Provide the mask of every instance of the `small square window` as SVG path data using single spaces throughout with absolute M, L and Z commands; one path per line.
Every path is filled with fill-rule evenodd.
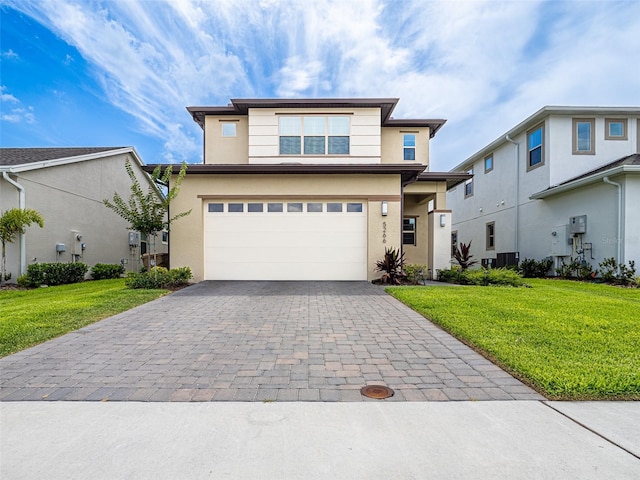
M 255 213 L 263 212 L 264 211 L 264 207 L 263 203 L 249 203 L 248 206 L 248 212 Z
M 323 212 L 323 204 L 321 203 L 307 203 L 307 212 L 315 213 L 319 212 Z
M 229 203 L 228 206 L 228 212 L 231 213 L 237 213 L 244 212 L 244 204 L 242 203 Z
M 287 212 L 292 212 L 296 213 L 304 211 L 303 210 L 303 204 L 301 203 L 288 203 L 287 206 Z
M 335 213 L 343 211 L 343 207 L 342 203 L 327 203 L 327 212 Z
M 225 137 L 235 137 L 236 135 L 236 127 L 237 123 L 235 122 L 223 122 L 222 125 L 222 136 Z
M 222 203 L 209 203 L 208 206 L 208 212 L 215 213 L 219 213 L 224 211 L 224 204 Z
M 363 210 L 363 204 L 361 203 L 347 203 L 347 212 L 356 213 L 361 213 Z
M 283 212 L 283 203 L 268 203 L 268 207 L 267 211 L 271 213 Z
M 627 140 L 627 119 L 605 119 L 605 140 Z

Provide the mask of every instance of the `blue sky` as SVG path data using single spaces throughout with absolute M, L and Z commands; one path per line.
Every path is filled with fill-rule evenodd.
M 230 98 L 317 97 L 400 97 L 395 118 L 445 118 L 449 120 L 431 143 L 431 171 L 447 171 L 545 105 L 640 106 L 640 1 L 505 1 L 294 0 L 152 1 L 0 0 L 1 146 L 134 146 L 146 163 L 201 162 L 202 132 L 184 109 L 190 105 L 226 105 Z

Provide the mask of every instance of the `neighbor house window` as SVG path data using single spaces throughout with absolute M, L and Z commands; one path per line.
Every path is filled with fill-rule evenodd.
M 486 224 L 486 249 L 489 250 L 494 250 L 495 248 L 495 222 L 490 222 Z
M 168 241 L 169 235 L 167 230 L 161 232 L 161 240 L 162 244 L 168 244 Z
M 542 124 L 527 132 L 527 171 L 538 167 L 544 164 L 544 127 Z
M 404 134 L 403 143 L 403 155 L 404 160 L 416 160 L 416 134 Z
M 350 118 L 346 116 L 279 116 L 279 142 L 281 155 L 345 155 L 349 154 L 350 136 Z
M 605 119 L 605 140 L 627 140 L 627 119 Z
M 595 140 L 594 136 L 595 124 L 595 119 L 577 119 L 573 118 L 573 154 L 588 154 L 590 155 L 595 153 Z
M 237 123 L 235 122 L 223 122 L 222 125 L 222 136 L 225 137 L 235 137 L 236 135 L 236 127 Z
M 465 187 L 464 194 L 465 198 L 469 197 L 473 195 L 473 177 L 465 181 Z M 466 171 L 473 176 L 473 168 L 472 168 Z
M 403 220 L 403 233 L 402 231 L 403 239 L 403 245 L 416 245 L 416 217 L 404 217 Z
M 453 257 L 458 247 L 458 232 L 456 231 L 452 231 L 451 234 L 451 256 Z
M 484 160 L 484 172 L 487 173 L 493 170 L 493 155 L 488 155 L 490 156 L 486 156 Z

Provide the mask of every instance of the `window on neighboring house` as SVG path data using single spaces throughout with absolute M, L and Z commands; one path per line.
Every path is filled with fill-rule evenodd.
M 350 143 L 350 120 L 348 116 L 279 116 L 280 155 L 348 155 Z
M 416 217 L 403 217 L 403 245 L 416 245 Z
M 465 198 L 469 197 L 473 195 L 473 177 L 465 181 L 465 187 L 464 194 Z M 472 175 L 473 175 L 473 167 L 466 172 L 468 173 Z
M 579 119 L 573 118 L 573 154 L 588 154 L 590 155 L 595 153 L 595 138 L 594 134 L 595 126 L 595 119 Z
M 605 119 L 605 140 L 627 140 L 627 119 Z
M 542 124 L 527 132 L 527 169 L 528 171 L 538 167 L 544 164 L 544 127 Z
M 452 231 L 451 234 L 451 256 L 453 257 L 458 247 L 458 232 L 456 231 Z
M 495 222 L 490 222 L 486 224 L 486 250 L 494 250 L 495 248 Z
M 416 134 L 404 134 L 403 145 L 403 155 L 404 160 L 416 160 Z
M 168 244 L 169 235 L 168 231 L 164 230 L 161 233 L 161 240 L 162 244 Z
M 484 160 L 484 172 L 487 173 L 493 170 L 493 153 L 492 155 L 486 156 Z
M 237 123 L 235 122 L 223 122 L 222 125 L 222 136 L 225 137 L 235 137 L 236 135 L 236 127 Z

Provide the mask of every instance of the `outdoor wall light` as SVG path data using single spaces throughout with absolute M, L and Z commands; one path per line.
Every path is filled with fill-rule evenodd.
M 387 216 L 388 214 L 388 202 L 386 201 L 382 201 L 381 204 L 381 215 L 383 216 Z
M 446 225 L 446 216 L 445 214 L 441 214 L 440 217 L 440 225 L 441 227 L 445 227 Z

